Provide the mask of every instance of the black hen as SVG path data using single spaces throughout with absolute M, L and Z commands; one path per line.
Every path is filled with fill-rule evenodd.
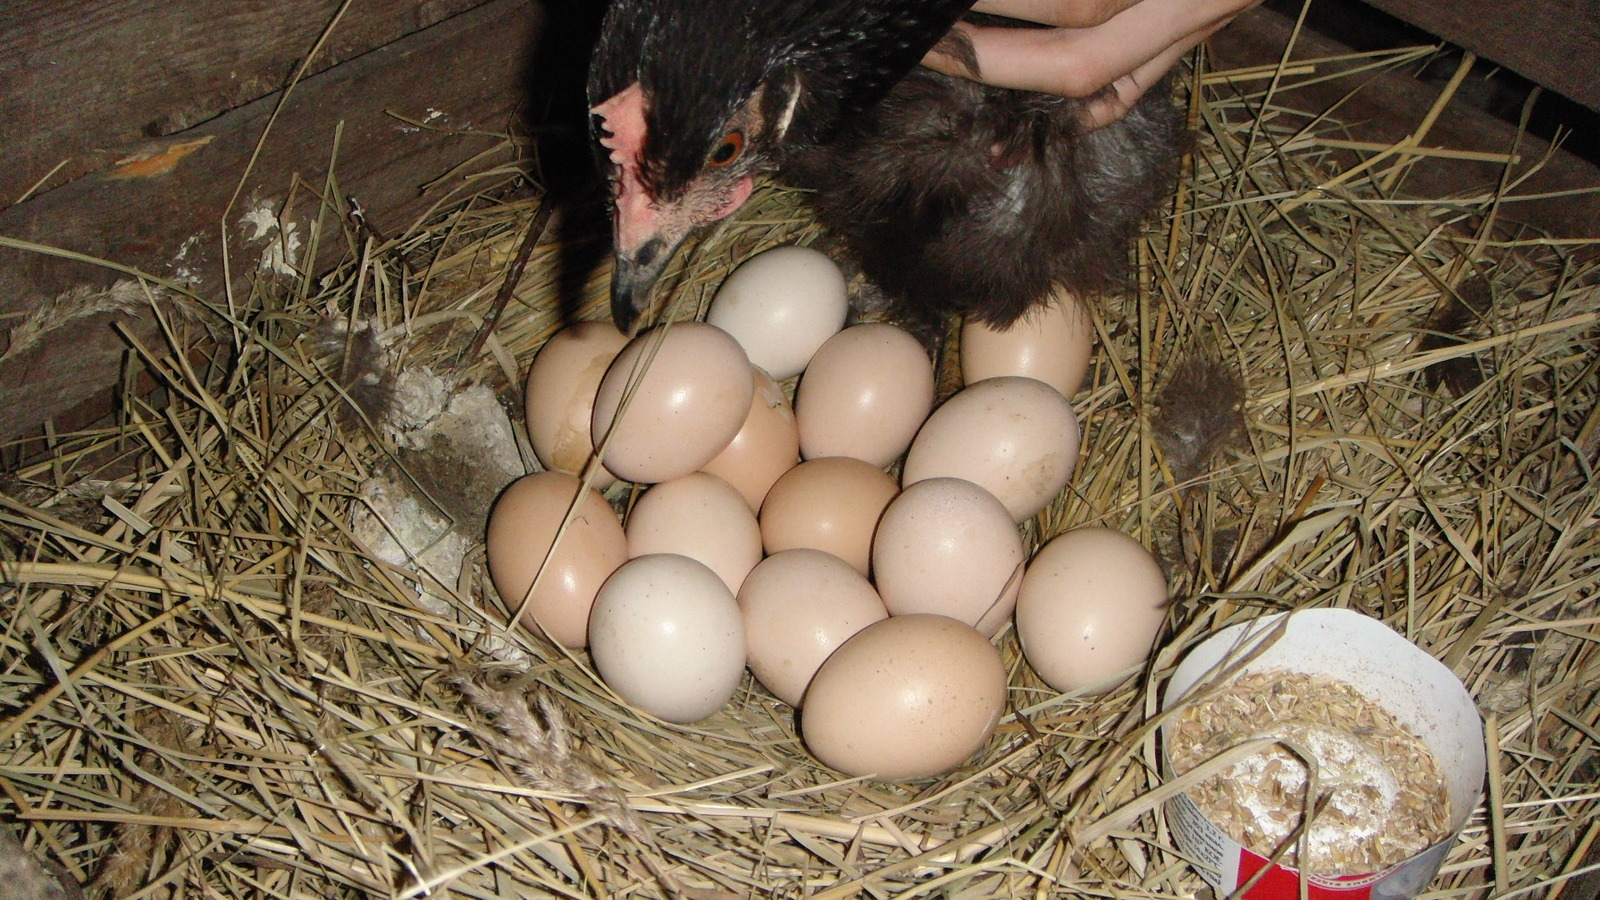
M 971 1 L 849 0 L 750 3 L 673 0 L 617 0 L 610 11 L 591 71 L 590 96 L 612 173 L 616 252 L 612 305 L 615 321 L 626 332 L 647 304 L 649 290 L 684 237 L 731 213 L 749 197 L 753 176 L 764 171 L 810 191 L 821 222 L 880 291 L 891 316 L 928 334 L 947 315 L 962 313 L 1007 326 L 1057 287 L 1092 295 L 1126 281 L 1128 243 L 1143 218 L 1170 192 L 1180 131 L 1179 114 L 1159 90 L 1117 125 L 1091 132 L 1082 127 L 1079 102 L 1046 95 L 989 88 L 917 68 L 920 58 L 942 38 Z

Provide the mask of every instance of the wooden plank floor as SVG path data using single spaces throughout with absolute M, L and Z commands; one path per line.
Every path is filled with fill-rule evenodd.
M 275 0 L 271 3 L 209 3 L 199 0 L 152 3 L 135 0 L 54 0 L 42 3 L 15 2 L 0 8 L 0 13 L 0 131 L 0 147 L 6 148 L 7 165 L 0 168 L 0 208 L 15 202 L 29 190 L 53 188 L 97 169 L 122 147 L 181 132 L 279 90 L 339 11 L 341 0 Z M 314 75 L 482 4 L 483 0 L 364 0 L 348 7 L 309 70 Z

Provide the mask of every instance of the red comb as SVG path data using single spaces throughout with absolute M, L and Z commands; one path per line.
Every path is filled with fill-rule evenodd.
M 602 127 L 608 136 L 602 136 L 599 143 L 610 152 L 612 164 L 625 167 L 635 163 L 641 154 L 645 134 L 644 107 L 643 95 L 639 83 L 635 83 L 591 109 L 591 113 L 602 118 Z

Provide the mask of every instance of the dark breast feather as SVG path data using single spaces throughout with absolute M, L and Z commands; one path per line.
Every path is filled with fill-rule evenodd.
M 880 106 L 848 122 L 834 140 L 791 159 L 779 178 L 814 192 L 811 202 L 820 220 L 863 274 L 880 289 L 893 317 L 931 330 L 950 315 L 968 314 L 995 326 L 1008 326 L 1058 285 L 1087 298 L 1128 287 L 1132 275 L 1128 251 L 1143 222 L 1170 196 L 1183 135 L 1181 115 L 1163 86 L 1151 91 L 1121 123 L 1086 132 L 1079 118 L 1080 102 L 1042 94 L 989 88 L 919 69 L 898 84 Z

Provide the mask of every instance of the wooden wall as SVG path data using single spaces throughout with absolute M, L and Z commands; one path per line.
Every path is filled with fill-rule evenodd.
M 1383 0 L 1368 0 L 1371 4 L 1436 36 L 1494 61 L 1593 110 L 1600 111 L 1600 2 L 1593 0 Z
M 327 177 L 339 134 L 334 170 L 343 193 L 357 196 L 376 226 L 398 231 L 434 202 L 420 187 L 461 162 L 498 146 L 526 103 L 529 68 L 544 16 L 535 0 L 359 0 L 351 5 L 278 116 L 246 181 L 240 181 L 291 76 L 335 18 L 338 0 L 276 0 L 272 3 L 236 3 L 61 0 L 49 3 L 9 3 L 0 12 L 0 192 L 0 236 L 44 244 L 166 277 L 188 277 L 218 298 L 222 276 L 219 241 L 225 227 L 237 243 L 247 237 L 241 221 L 248 208 L 281 205 L 295 177 L 319 188 Z M 104 315 L 59 331 L 41 345 L 0 364 L 0 440 L 32 432 L 48 417 L 66 415 L 69 427 L 106 410 L 105 389 L 116 384 L 124 346 Z M 98 266 L 0 246 L 0 327 L 73 287 L 103 287 L 122 275 Z M 149 338 L 149 316 L 123 321 Z M 397 116 L 431 123 L 432 129 L 410 127 Z M 235 190 L 241 199 L 222 221 Z

